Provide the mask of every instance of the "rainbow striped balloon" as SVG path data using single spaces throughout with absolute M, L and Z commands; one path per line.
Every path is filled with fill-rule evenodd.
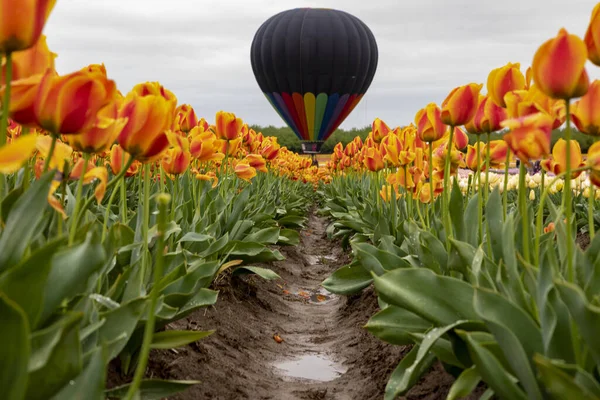
M 282 12 L 268 19 L 257 31 L 251 47 L 251 61 L 254 74 L 262 91 L 280 116 L 302 141 L 325 141 L 345 119 L 361 100 L 372 81 L 377 67 L 378 51 L 374 36 L 367 26 L 357 18 L 343 11 L 328 9 L 298 8 Z

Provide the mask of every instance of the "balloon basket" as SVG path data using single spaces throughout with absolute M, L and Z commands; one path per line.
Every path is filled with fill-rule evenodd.
M 302 150 L 303 154 L 319 154 L 321 151 L 322 146 L 324 142 L 322 141 L 303 141 L 302 143 L 301 141 Z

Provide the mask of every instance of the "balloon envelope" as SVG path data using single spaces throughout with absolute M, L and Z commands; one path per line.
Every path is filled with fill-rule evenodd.
M 357 105 L 372 82 L 377 67 L 378 51 L 375 39 L 369 28 L 357 18 L 343 11 L 328 9 L 298 8 L 277 13 L 262 24 L 256 33 L 251 46 L 251 62 L 254 74 L 261 89 L 276 111 L 302 141 L 325 141 Z

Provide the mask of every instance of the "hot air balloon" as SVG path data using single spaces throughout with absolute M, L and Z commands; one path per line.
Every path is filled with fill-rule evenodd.
M 251 47 L 251 63 L 258 85 L 280 116 L 300 139 L 305 153 L 319 153 L 322 144 L 346 118 L 361 100 L 373 80 L 378 60 L 378 48 L 373 34 L 363 22 L 347 12 L 331 9 L 309 8 L 298 8 L 281 12 L 271 17 L 261 25 L 254 37 Z

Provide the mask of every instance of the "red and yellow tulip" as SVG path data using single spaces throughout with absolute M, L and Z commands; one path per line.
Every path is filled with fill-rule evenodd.
M 504 135 L 504 139 L 507 143 L 510 149 L 520 160 L 526 164 L 533 160 L 537 160 L 548 156 L 550 152 L 550 144 L 552 128 L 552 118 L 543 113 L 537 113 L 517 119 L 511 119 L 503 121 L 502 126 L 510 129 L 510 132 Z
M 8 53 L 25 50 L 33 46 L 37 42 L 41 35 L 47 20 L 57 0 L 4 0 L 0 2 L 0 53 Z
M 596 65 L 600 66 L 600 2 L 594 8 L 591 15 L 590 22 L 584 37 L 584 42 L 586 46 L 588 54 L 588 59 Z
M 600 136 L 600 80 L 596 80 L 592 82 L 587 93 L 578 101 L 573 105 L 571 117 L 578 130 L 584 133 L 595 136 Z
M 484 85 L 480 84 L 470 83 L 470 84 L 458 87 L 452 90 L 450 93 L 442 103 L 441 110 L 441 119 L 444 124 L 454 126 L 466 125 L 474 116 L 477 109 L 480 91 Z
M 419 110 L 415 116 L 415 123 L 418 137 L 424 142 L 428 142 L 430 143 L 439 140 L 444 135 L 446 128 L 441 118 L 441 109 L 434 103 L 430 103 L 424 108 Z
M 587 51 L 585 43 L 577 36 L 568 33 L 563 27 L 555 38 L 549 40 L 542 44 L 535 54 L 532 65 L 533 79 L 535 84 L 549 97 L 561 99 L 568 99 L 582 96 L 588 91 L 589 79 L 584 65 L 587 60 Z

